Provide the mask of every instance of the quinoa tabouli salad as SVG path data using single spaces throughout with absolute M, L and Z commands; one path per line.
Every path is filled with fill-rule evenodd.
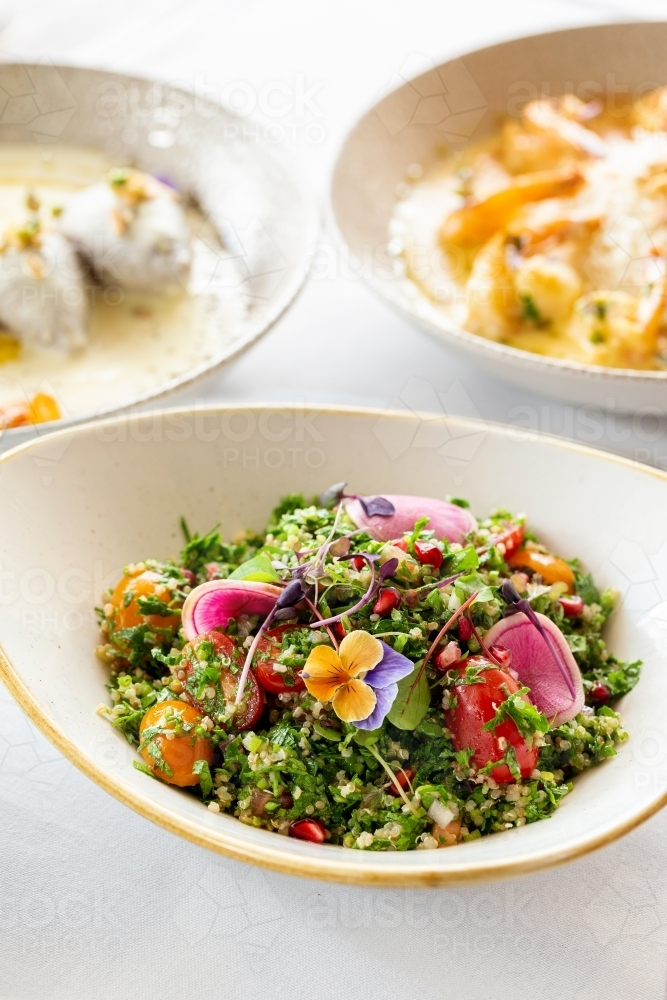
M 392 495 L 367 497 L 352 494 L 340 483 L 311 501 L 292 494 L 281 500 L 263 534 L 246 533 L 226 543 L 216 527 L 206 535 L 192 534 L 182 520 L 186 545 L 178 558 L 130 563 L 99 611 L 103 640 L 96 653 L 110 669 L 110 705 L 98 709 L 140 752 L 134 766 L 152 778 L 187 789 L 215 813 L 228 812 L 247 824 L 303 840 L 371 851 L 437 849 L 550 817 L 578 774 L 614 755 L 627 734 L 612 704 L 638 682 L 640 662 L 621 662 L 607 650 L 601 632 L 616 602 L 612 590 L 599 591 L 577 559 L 566 561 L 541 544 L 522 516 L 500 509 L 478 522 L 464 500 Z

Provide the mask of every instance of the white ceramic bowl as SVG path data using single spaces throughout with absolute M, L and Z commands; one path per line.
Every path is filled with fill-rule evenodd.
M 378 102 L 353 128 L 341 151 L 333 175 L 331 195 L 334 217 L 343 238 L 361 264 L 364 277 L 388 302 L 453 349 L 517 385 L 570 402 L 631 412 L 667 408 L 667 373 L 607 368 L 543 357 L 497 343 L 468 332 L 449 319 L 393 267 L 387 251 L 390 218 L 411 165 L 431 162 L 438 148 L 456 149 L 496 133 L 500 121 L 533 97 L 573 91 L 592 96 L 616 88 L 616 94 L 640 94 L 667 82 L 667 23 L 642 22 L 585 27 L 522 38 L 469 53 L 432 68 L 411 80 L 409 64 L 396 78 L 402 85 Z
M 307 411 L 300 408 L 251 406 L 236 410 L 221 407 L 120 417 L 65 430 L 7 453 L 0 458 L 0 561 L 3 591 L 0 606 L 0 675 L 29 716 L 70 760 L 118 799 L 166 828 L 214 850 L 291 873 L 357 883 L 393 885 L 451 884 L 523 873 L 578 856 L 625 833 L 665 803 L 667 783 L 667 685 L 664 668 L 667 631 L 667 474 L 555 439 L 461 419 L 325 407 Z M 479 514 L 501 505 L 527 512 L 540 535 L 567 557 L 579 555 L 603 585 L 619 586 L 626 598 L 607 629 L 611 648 L 623 657 L 641 657 L 645 662 L 641 683 L 620 704 L 631 737 L 616 757 L 577 779 L 574 790 L 551 819 L 448 849 L 405 853 L 371 853 L 305 843 L 241 824 L 231 816 L 211 813 L 192 796 L 150 779 L 133 768 L 131 747 L 94 710 L 107 699 L 106 672 L 92 651 L 99 640 L 92 607 L 127 562 L 148 556 L 165 557 L 180 550 L 179 515 L 201 533 L 220 521 L 228 536 L 245 527 L 261 528 L 280 495 L 300 490 L 308 496 L 344 478 L 354 490 L 467 495 Z
M 165 82 L 79 67 L 0 62 L 0 102 L 4 112 L 0 124 L 0 159 L 4 143 L 26 144 L 50 151 L 73 146 L 99 150 L 114 162 L 172 178 L 183 193 L 194 197 L 203 215 L 211 221 L 228 253 L 235 259 L 239 280 L 238 294 L 248 304 L 245 318 L 225 333 L 214 355 L 138 397 L 120 391 L 115 402 L 58 422 L 60 426 L 126 409 L 169 395 L 178 400 L 178 392 L 213 374 L 223 365 L 247 349 L 277 321 L 291 303 L 306 279 L 321 222 L 314 201 L 298 171 L 263 136 L 261 126 L 226 111 L 219 103 Z M 0 435 L 0 449 L 54 428 L 41 426 L 13 429 Z

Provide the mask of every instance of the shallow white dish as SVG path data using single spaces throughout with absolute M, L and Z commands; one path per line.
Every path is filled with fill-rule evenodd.
M 168 361 L 174 345 L 161 339 L 158 350 L 151 350 L 151 331 L 145 331 L 140 345 L 123 331 L 128 348 L 122 358 L 96 347 L 103 371 L 92 371 L 87 359 L 66 377 L 87 389 L 84 400 L 68 410 L 65 398 L 62 425 L 126 409 L 182 390 L 209 375 L 250 346 L 273 325 L 291 303 L 306 278 L 319 227 L 318 210 L 297 171 L 262 137 L 261 130 L 209 100 L 167 83 L 79 67 L 0 63 L 0 167 L 13 178 L 14 187 L 35 185 L 41 195 L 39 165 L 43 159 L 46 182 L 63 173 L 62 161 L 75 152 L 73 181 L 77 187 L 99 180 L 104 166 L 132 166 L 173 180 L 188 202 L 192 198 L 197 207 L 191 226 L 196 264 L 193 268 L 191 300 L 201 300 L 201 317 L 210 317 L 215 303 L 224 303 L 211 321 L 212 331 L 177 361 Z M 26 372 L 11 363 L 0 365 L 0 396 L 4 402 L 15 381 L 21 394 L 32 395 Z M 54 428 L 40 425 L 6 431 L 1 437 L 0 448 Z M 37 166 L 29 157 L 25 168 L 15 164 L 17 147 L 37 151 Z M 39 377 L 49 383 L 49 361 L 38 360 Z M 62 364 L 56 358 L 53 364 L 54 381 Z M 99 379 L 99 395 L 88 387 Z M 171 320 L 172 326 L 188 326 L 188 322 Z M 156 310 L 165 299 L 156 297 Z
M 362 273 L 371 286 L 393 306 L 462 355 L 519 386 L 569 402 L 630 412 L 664 410 L 667 406 L 667 372 L 616 369 L 545 357 L 487 340 L 460 327 L 404 277 L 397 261 L 388 253 L 390 219 L 412 166 L 431 163 L 438 149 L 456 150 L 496 133 L 501 119 L 516 112 L 529 99 L 572 91 L 592 97 L 616 87 L 616 93 L 639 95 L 667 82 L 664 54 L 667 43 L 667 23 L 640 22 L 579 28 L 522 38 L 469 53 L 434 67 L 411 80 L 409 64 L 396 80 L 403 85 L 382 99 L 355 125 L 343 145 L 333 174 L 331 194 L 334 217 L 344 240 L 363 266 Z
M 171 831 L 222 853 L 291 873 L 364 884 L 403 885 L 453 884 L 521 874 L 570 859 L 616 839 L 667 802 L 667 599 L 667 474 L 563 441 L 463 419 L 327 407 L 309 409 L 259 405 L 237 409 L 221 407 L 124 416 L 72 428 L 26 444 L 0 457 L 0 564 L 4 573 L 0 618 L 0 675 L 29 716 L 70 760 L 119 800 Z M 261 528 L 279 496 L 299 490 L 308 495 L 344 478 L 360 493 L 408 491 L 432 496 L 466 495 L 481 515 L 499 505 L 526 512 L 540 536 L 567 557 L 579 555 L 601 584 L 620 588 L 625 597 L 606 634 L 617 655 L 644 659 L 643 677 L 620 705 L 630 737 L 616 757 L 576 780 L 574 789 L 551 819 L 447 849 L 404 853 L 372 853 L 313 845 L 246 826 L 228 815 L 211 813 L 193 797 L 151 779 L 132 768 L 133 750 L 94 710 L 106 697 L 106 672 L 93 653 L 99 635 L 92 610 L 103 588 L 115 582 L 123 565 L 143 556 L 168 557 L 182 547 L 177 518 L 184 514 L 192 528 L 203 532 L 219 522 L 228 536 L 245 527 Z

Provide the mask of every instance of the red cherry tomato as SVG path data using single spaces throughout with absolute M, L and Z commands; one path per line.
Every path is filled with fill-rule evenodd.
M 400 549 L 404 552 L 407 552 L 407 543 L 404 537 L 402 537 L 390 541 L 389 544 L 396 548 Z
M 456 750 L 470 749 L 474 751 L 471 762 L 478 769 L 504 757 L 507 746 L 511 746 L 514 750 L 522 778 L 528 778 L 536 766 L 539 751 L 536 746 L 529 747 L 513 720 L 509 719 L 501 723 L 493 730 L 485 731 L 482 726 L 495 717 L 496 706 L 506 700 L 506 696 L 500 686 L 505 685 L 510 694 L 515 693 L 520 687 L 510 674 L 494 667 L 483 671 L 483 682 L 474 684 L 456 684 L 452 692 L 456 699 L 455 707 L 444 712 Z M 492 770 L 491 775 L 498 783 L 514 783 L 515 779 L 507 765 L 501 764 Z M 486 662 L 480 657 L 472 657 L 467 660 L 467 666 L 482 665 Z
M 280 653 L 283 635 L 290 630 L 290 626 L 279 626 L 273 629 L 268 630 L 260 640 L 255 661 L 255 672 L 261 688 L 270 693 L 277 694 L 296 692 L 305 690 L 305 683 L 299 674 L 290 668 L 286 673 L 275 670 L 276 659 Z
M 414 551 L 417 558 L 421 564 L 430 565 L 437 569 L 441 567 L 443 560 L 443 553 L 435 543 L 426 541 L 416 541 L 414 545 Z
M 505 559 L 512 555 L 521 545 L 524 539 L 525 533 L 525 526 L 522 524 L 511 526 L 500 535 L 490 539 L 489 543 L 499 548 Z
M 238 687 L 238 680 L 246 656 L 237 646 L 232 638 L 216 630 L 199 635 L 192 643 L 185 644 L 180 668 L 185 672 L 184 692 L 191 704 L 217 722 L 220 715 L 226 713 L 227 706 L 235 700 Z M 265 706 L 264 694 L 252 669 L 248 675 L 241 704 L 230 721 L 224 725 L 237 730 L 251 729 L 257 724 Z M 213 657 L 202 661 L 196 653 L 202 642 L 212 643 L 214 650 Z M 230 660 L 236 669 L 236 674 L 226 662 Z

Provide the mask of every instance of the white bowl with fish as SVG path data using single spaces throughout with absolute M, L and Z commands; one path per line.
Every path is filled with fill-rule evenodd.
M 0 428 L 3 446 L 60 424 L 123 409 L 187 389 L 194 380 L 209 376 L 266 332 L 290 304 L 305 280 L 318 230 L 318 216 L 310 196 L 294 169 L 257 133 L 219 105 L 168 84 L 84 68 L 6 63 L 0 66 L 0 102 L 4 102 L 0 136 Z

